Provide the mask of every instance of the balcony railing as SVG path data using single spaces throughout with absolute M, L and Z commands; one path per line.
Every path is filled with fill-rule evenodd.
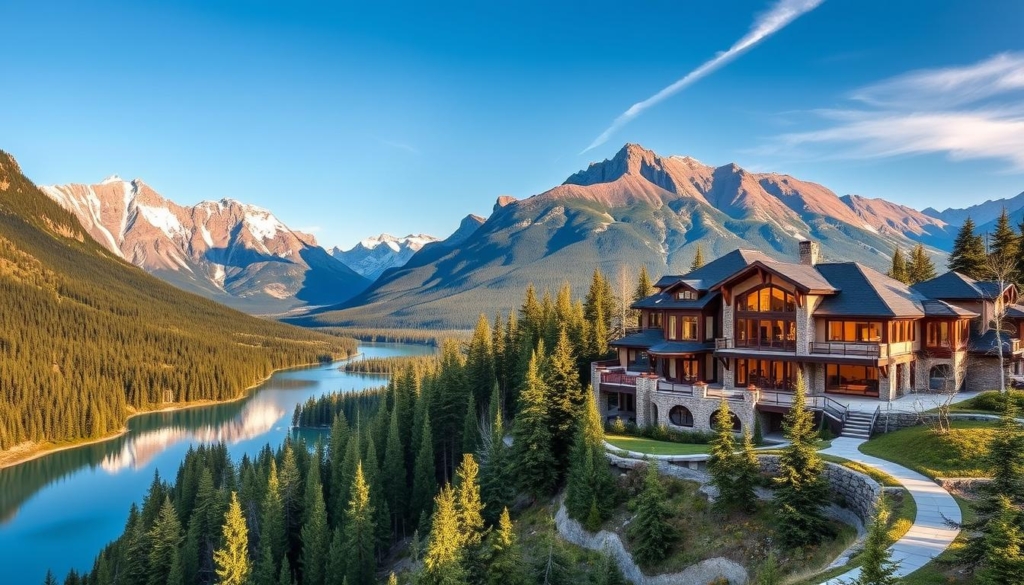
M 666 392 L 694 396 L 694 385 L 687 383 L 679 383 L 673 382 L 663 379 L 659 379 L 658 382 L 657 388 L 659 392 Z
M 739 349 L 753 351 L 776 352 L 792 352 L 796 350 L 796 339 L 780 339 L 774 340 L 764 339 L 760 340 L 760 344 L 747 341 L 737 341 L 731 338 L 716 338 L 715 343 L 715 348 L 719 350 L 726 349 Z
M 602 372 L 600 380 L 601 384 L 607 384 L 625 386 L 635 387 L 638 376 L 628 374 L 621 372 Z
M 830 397 L 821 395 L 806 396 L 806 407 L 812 410 L 822 411 L 829 416 L 840 422 L 845 422 L 849 407 Z M 790 407 L 793 403 L 793 393 L 764 390 L 760 390 L 757 403 L 761 404 Z
M 811 342 L 809 351 L 813 354 L 835 355 L 849 357 L 887 358 L 893 356 L 909 354 L 913 352 L 913 342 L 902 342 L 887 344 L 871 342 Z

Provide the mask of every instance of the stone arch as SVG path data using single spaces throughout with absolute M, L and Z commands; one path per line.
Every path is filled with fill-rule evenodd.
M 739 418 L 736 413 L 730 411 L 730 417 L 732 424 L 732 430 L 735 432 L 740 432 L 742 429 L 742 424 Z M 712 430 L 717 429 L 716 420 L 717 414 L 717 410 L 711 413 L 709 420 L 709 424 Z

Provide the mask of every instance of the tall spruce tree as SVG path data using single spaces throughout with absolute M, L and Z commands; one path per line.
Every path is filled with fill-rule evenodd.
M 727 401 L 723 398 L 715 416 L 716 435 L 711 444 L 711 450 L 708 462 L 708 470 L 712 478 L 712 482 L 719 492 L 716 504 L 719 508 L 729 510 L 750 510 L 756 501 L 754 490 L 759 469 L 749 432 L 744 433 L 744 450 L 737 454 L 736 440 L 732 428 L 732 416 Z
M 502 509 L 498 522 L 498 529 L 491 534 L 491 552 L 486 577 L 486 585 L 526 585 L 526 577 L 523 569 L 522 554 L 507 507 Z
M 831 529 L 822 512 L 822 508 L 829 500 L 829 487 L 823 476 L 824 464 L 815 447 L 816 431 L 812 413 L 806 409 L 806 389 L 802 371 L 798 369 L 796 386 L 789 412 L 784 417 L 784 434 L 790 444 L 784 447 L 779 462 L 779 474 L 775 479 L 776 488 L 774 501 L 776 505 L 777 531 L 784 545 L 791 548 L 805 546 L 819 541 L 831 533 Z
M 641 565 L 649 567 L 664 557 L 674 542 L 678 540 L 679 534 L 667 520 L 670 516 L 665 490 L 660 479 L 656 463 L 652 462 L 647 465 L 643 488 L 637 500 L 636 514 L 627 531 L 632 543 L 633 558 Z
M 613 509 L 617 490 L 613 476 L 604 456 L 604 434 L 599 411 L 594 397 L 591 393 L 587 398 L 585 412 L 579 423 L 574 440 L 568 475 L 565 504 L 570 516 L 586 523 L 589 530 L 596 530 L 602 521 L 609 517 Z
M 540 375 L 539 368 L 540 357 L 535 350 L 532 355 L 520 395 L 520 406 L 513 427 L 513 458 L 519 484 L 522 490 L 534 497 L 538 497 L 551 494 L 555 486 L 555 459 L 552 451 L 551 436 L 548 424 L 549 414 L 549 390 Z
M 911 283 L 905 255 L 898 245 L 894 250 L 890 269 L 888 272 L 888 276 L 905 284 Z
M 462 447 L 461 451 L 463 454 L 470 453 L 476 453 L 480 444 L 480 427 L 479 412 L 477 406 L 477 402 L 474 396 L 470 395 L 463 424 L 462 443 Z
M 464 551 L 463 545 L 464 541 L 459 520 L 455 492 L 450 485 L 446 485 L 438 494 L 435 500 L 435 509 L 432 520 L 430 536 L 424 560 L 424 570 L 419 582 L 424 585 L 462 585 L 468 583 L 463 563 Z
M 698 243 L 696 249 L 694 258 L 690 266 L 690 270 L 694 271 L 704 266 L 705 262 L 702 246 L 700 243 Z
M 961 527 L 965 533 L 971 535 L 958 557 L 966 564 L 975 565 L 984 564 L 993 554 L 992 546 L 998 538 L 991 536 L 992 531 L 1003 528 L 996 522 L 999 517 L 1009 518 L 1002 500 L 1006 498 L 1011 510 L 1024 510 L 1024 428 L 1016 421 L 1017 411 L 1012 400 L 1004 397 L 1000 420 L 988 446 L 987 465 L 993 475 L 991 481 L 978 486 L 978 497 L 974 503 L 975 517 L 972 521 L 963 523 Z M 1018 515 L 1019 526 L 1024 527 L 1024 517 Z
M 992 585 L 1016 585 L 1024 582 L 1024 531 L 1021 526 L 1022 521 L 1020 509 L 1015 507 L 1007 496 L 999 496 L 996 501 L 997 509 L 983 535 L 985 542 L 985 555 L 979 576 L 981 583 Z
M 271 574 L 275 580 L 277 576 L 276 562 L 287 550 L 287 537 L 284 514 L 284 510 L 275 460 L 270 458 L 270 469 L 267 486 L 261 508 L 261 531 L 260 535 L 261 545 L 269 547 L 271 560 L 275 570 Z
M 375 554 L 376 532 L 374 524 L 374 513 L 371 503 L 370 489 L 365 479 L 362 463 L 358 465 L 350 492 L 351 497 L 345 517 L 344 532 L 345 536 L 346 578 L 349 585 L 372 585 L 376 582 L 374 574 L 376 565 Z
M 576 359 L 565 328 L 562 327 L 545 375 L 545 381 L 548 387 L 549 427 L 552 444 L 552 453 L 555 459 L 555 471 L 560 477 L 568 467 L 569 452 L 571 448 L 576 426 L 583 408 L 585 396 L 580 382 Z
M 437 490 L 437 482 L 435 472 L 435 461 L 433 447 L 433 440 L 430 420 L 428 415 L 424 421 L 419 451 L 416 458 L 413 479 L 412 497 L 410 503 L 410 511 L 413 519 L 417 518 L 422 514 L 430 515 L 431 511 L 431 503 Z
M 922 244 L 918 243 L 914 248 L 911 254 L 910 261 L 907 268 L 909 280 L 911 284 L 921 282 L 932 279 L 936 276 L 936 271 Z
M 890 513 L 887 501 L 883 495 L 876 503 L 875 510 L 864 546 L 861 571 L 854 585 L 896 585 L 900 581 L 896 574 L 899 566 L 891 561 L 891 552 L 889 548 L 888 531 L 888 524 Z
M 1020 236 L 1011 225 L 1007 211 L 1004 206 L 998 220 L 990 240 L 990 253 L 993 257 L 992 266 L 1010 266 L 1015 267 L 1019 259 L 1020 245 Z M 1017 274 L 1011 273 L 1008 278 L 1010 282 L 1017 282 Z
M 401 434 L 398 424 L 398 408 L 392 411 L 382 474 L 382 481 L 384 489 L 384 498 L 388 505 L 388 509 L 391 515 L 391 527 L 396 536 L 404 536 L 404 521 L 407 499 L 407 475 L 405 463 L 405 453 L 401 440 Z
M 231 492 L 231 498 L 229 508 L 225 515 L 223 529 L 223 547 L 215 551 L 214 558 L 218 578 L 221 585 L 246 585 L 250 574 L 250 564 L 248 556 L 248 532 L 236 492 Z
M 167 585 L 172 567 L 176 562 L 180 566 L 179 547 L 183 537 L 181 524 L 176 511 L 170 501 L 169 497 L 165 496 L 158 516 L 149 533 L 150 550 L 149 555 L 149 585 Z
M 307 474 L 303 522 L 300 530 L 301 540 L 301 553 L 300 562 L 302 573 L 302 581 L 304 585 L 323 585 L 325 581 L 325 572 L 331 533 L 328 527 L 326 508 L 319 471 L 319 463 L 314 459 Z
M 484 535 L 484 522 L 483 515 L 484 505 L 482 501 L 478 477 L 480 468 L 472 454 L 465 454 L 456 474 L 456 494 L 459 522 L 465 545 L 469 547 L 476 547 L 481 543 Z
M 975 224 L 972 218 L 968 217 L 960 228 L 954 241 L 952 249 L 948 259 L 948 269 L 975 279 L 983 279 L 986 274 L 986 253 L 983 238 L 975 233 Z
M 471 393 L 475 399 L 477 404 L 485 404 L 495 381 L 495 373 L 492 336 L 490 325 L 485 315 L 481 314 L 479 318 L 468 348 L 466 363 L 466 375 Z
M 495 414 L 484 454 L 480 476 L 481 496 L 484 506 L 484 515 L 486 520 L 493 525 L 498 519 L 495 511 L 511 506 L 516 494 L 514 485 L 515 483 L 509 460 L 509 449 L 504 440 L 505 434 L 502 415 L 500 411 Z

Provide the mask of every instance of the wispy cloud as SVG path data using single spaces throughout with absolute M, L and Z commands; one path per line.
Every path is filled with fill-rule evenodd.
M 757 17 L 749 32 L 736 42 L 727 50 L 718 54 L 667 87 L 650 97 L 633 105 L 620 116 L 584 150 L 580 154 L 585 153 L 604 143 L 618 130 L 645 111 L 727 64 L 763 40 L 786 26 L 795 19 L 819 6 L 825 0 L 780 0 L 772 8 Z
M 859 89 L 849 97 L 862 107 L 815 111 L 816 116 L 827 122 L 826 127 L 816 130 L 784 134 L 759 151 L 798 157 L 810 149 L 829 158 L 872 158 L 935 153 L 945 154 L 952 160 L 987 159 L 1009 162 L 1013 171 L 1024 171 L 1024 102 L 1020 99 L 1024 91 L 1024 53 L 1003 53 L 968 66 L 915 71 Z
M 376 140 L 382 145 L 401 150 L 417 155 L 421 154 L 419 150 L 416 147 L 406 143 L 377 138 Z

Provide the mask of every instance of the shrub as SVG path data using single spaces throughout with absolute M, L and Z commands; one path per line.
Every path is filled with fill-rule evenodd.
M 616 417 L 614 421 L 610 424 L 609 431 L 618 434 L 627 434 L 627 428 L 621 417 Z

